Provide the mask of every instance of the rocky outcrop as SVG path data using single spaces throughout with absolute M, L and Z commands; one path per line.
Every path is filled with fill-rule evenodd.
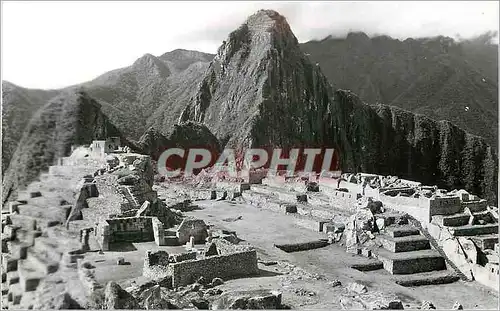
M 105 291 L 105 305 L 106 309 L 139 309 L 139 305 L 137 301 L 133 296 L 123 289 L 116 283 L 111 280 L 107 285 Z
M 236 291 L 223 293 L 217 300 L 212 303 L 211 308 L 212 310 L 227 309 L 280 309 L 282 295 L 280 292 L 265 290 L 255 290 L 251 291 Z
M 242 147 L 275 145 L 288 146 L 295 144 L 322 143 L 322 114 L 329 105 L 329 86 L 324 77 L 319 74 L 319 69 L 312 65 L 299 49 L 297 41 L 284 17 L 273 11 L 262 10 L 252 16 L 239 28 L 230 34 L 228 40 L 223 43 L 207 71 L 196 96 L 181 116 L 181 120 L 194 120 L 205 123 L 224 145 Z
M 58 157 L 68 156 L 73 145 L 80 145 L 89 144 L 96 139 L 104 139 L 111 136 L 123 136 L 100 110 L 101 105 L 85 93 L 80 91 L 63 93 L 48 102 L 32 119 L 24 132 L 18 147 L 13 156 L 9 167 L 3 180 L 4 202 L 20 187 L 26 186 L 31 181 L 42 171 L 47 169 Z M 128 142 L 123 137 L 123 142 Z
M 143 134 L 136 145 L 138 150 L 146 154 L 150 154 L 153 159 L 157 160 L 163 151 L 170 148 L 182 148 L 186 149 L 191 148 L 206 148 L 216 153 L 220 152 L 220 143 L 205 125 L 192 121 L 189 121 L 176 124 L 169 130 L 167 135 L 164 135 L 156 130 L 155 128 L 151 127 Z
M 241 148 L 271 146 L 289 147 L 294 146 L 318 146 L 335 148 L 340 155 L 340 166 L 343 171 L 360 171 L 385 175 L 394 175 L 446 188 L 463 188 L 496 202 L 497 174 L 497 154 L 482 138 L 467 133 L 458 127 L 446 121 L 437 121 L 393 107 L 381 105 L 373 106 L 364 104 L 355 94 L 341 90 L 333 91 L 327 80 L 318 67 L 312 64 L 300 50 L 297 41 L 284 17 L 273 11 L 261 10 L 252 16 L 239 28 L 229 35 L 210 64 L 196 95 L 181 115 L 181 120 L 193 120 L 205 123 L 224 145 Z

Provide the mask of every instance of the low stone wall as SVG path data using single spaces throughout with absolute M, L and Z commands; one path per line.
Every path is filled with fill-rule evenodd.
M 483 199 L 482 200 L 472 201 L 466 201 L 461 203 L 461 207 L 464 208 L 466 207 L 473 212 L 478 211 L 486 210 L 487 206 L 487 200 Z
M 458 213 L 461 211 L 461 203 L 459 197 L 436 197 L 428 200 L 429 204 L 429 216 L 431 217 L 434 215 L 448 215 Z
M 240 192 L 240 193 L 251 188 L 249 183 L 227 182 L 228 181 L 219 181 L 217 182 L 216 183 L 216 187 L 223 190 L 227 191 Z
M 195 260 L 197 256 L 197 253 L 193 251 L 193 252 L 182 253 L 178 254 L 174 254 L 170 255 L 169 260 L 171 262 L 176 262 L 174 263 L 182 262 L 188 260 Z
M 207 281 L 217 277 L 224 279 L 228 279 L 236 277 L 250 276 L 258 274 L 257 255 L 255 250 L 236 253 L 208 257 L 198 260 L 189 260 L 178 263 L 171 263 L 168 268 L 172 273 L 172 284 L 174 288 L 187 285 L 194 282 L 201 277 L 204 277 Z
M 320 191 L 328 196 L 330 205 L 344 209 L 356 209 L 357 200 L 360 195 L 357 193 L 338 191 L 334 189 L 329 188 L 320 186 Z
M 291 252 L 295 252 L 308 250 L 320 248 L 330 245 L 329 244 L 327 240 L 315 240 L 317 241 L 312 241 L 299 243 L 287 244 L 275 244 L 275 248 L 276 247 L 288 253 Z

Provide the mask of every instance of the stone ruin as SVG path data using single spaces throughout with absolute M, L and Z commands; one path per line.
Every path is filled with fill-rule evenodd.
M 216 278 L 227 279 L 238 277 L 252 276 L 258 274 L 257 259 L 256 251 L 251 246 L 245 246 L 235 245 L 223 239 L 216 238 L 205 245 L 203 249 L 198 252 L 192 249 L 186 253 L 176 254 L 169 254 L 164 251 L 147 251 L 144 261 L 143 276 L 153 279 L 169 277 L 172 281 L 172 287 L 174 288 L 187 285 L 195 282 L 200 278 L 211 280 Z

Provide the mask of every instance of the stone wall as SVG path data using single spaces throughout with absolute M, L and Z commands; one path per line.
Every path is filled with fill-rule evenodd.
M 207 230 L 207 226 L 204 221 L 200 219 L 196 219 L 189 217 L 190 218 L 185 218 L 179 226 L 177 232 L 177 236 L 180 244 L 183 244 L 189 241 L 192 235 L 195 243 L 204 243 L 208 235 Z
M 255 250 L 248 251 L 218 256 L 213 256 L 198 260 L 189 260 L 177 263 L 171 263 L 168 268 L 172 273 L 172 283 L 173 287 L 184 286 L 194 282 L 201 277 L 204 277 L 207 281 L 217 277 L 224 279 L 228 279 L 236 277 L 250 276 L 258 274 L 257 255 Z
M 478 263 L 478 251 L 472 240 L 467 237 L 455 237 L 449 229 L 433 223 L 422 224 L 422 225 L 436 242 L 445 254 L 447 258 L 451 261 L 468 280 L 474 280 L 497 291 L 499 290 L 499 277 L 496 271 L 491 271 L 490 265 L 483 266 Z
M 96 239 L 102 250 L 105 251 L 109 250 L 110 238 L 110 227 L 108 223 L 104 220 L 98 224 L 98 225 L 95 231 L 96 237 Z
M 328 196 L 330 203 L 333 207 L 337 207 L 345 209 L 356 209 L 357 200 L 359 195 L 358 193 L 346 192 L 338 191 L 333 189 L 320 186 L 320 191 L 324 193 Z
M 394 196 L 396 197 L 380 194 L 380 200 L 386 207 L 402 212 L 406 213 L 412 216 L 417 219 L 421 222 L 426 223 L 430 222 L 431 218 L 430 209 L 430 200 L 422 197 L 418 198 L 409 197 L 401 196 Z
M 461 203 L 462 207 L 463 208 L 467 207 L 468 208 L 472 211 L 478 211 L 485 210 L 487 207 L 487 200 L 483 199 L 479 200 L 473 201 L 465 201 Z
M 452 214 L 459 213 L 461 209 L 461 203 L 459 197 L 436 197 L 429 200 L 429 216 L 431 217 L 434 215 L 448 215 Z
M 195 260 L 197 256 L 197 252 L 193 251 L 191 252 L 176 254 L 171 254 L 168 261 L 177 263 L 179 262 L 182 262 L 188 260 Z
M 156 251 L 158 252 L 147 251 L 144 259 L 143 266 L 143 276 L 148 278 L 155 279 L 164 277 L 172 275 L 172 272 L 170 268 L 169 261 L 169 254 L 164 251 Z
M 153 230 L 152 217 L 128 217 L 124 218 L 114 218 L 105 220 L 109 226 L 109 243 L 118 242 L 143 242 L 152 241 L 155 239 Z

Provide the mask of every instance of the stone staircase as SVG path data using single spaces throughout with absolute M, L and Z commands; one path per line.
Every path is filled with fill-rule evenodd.
M 388 210 L 380 214 L 374 214 L 377 220 L 377 224 L 381 227 L 379 233 L 375 234 L 374 242 L 365 247 L 358 249 L 357 253 L 365 257 L 369 257 L 371 261 L 365 264 L 350 267 L 362 271 L 375 271 L 380 269 L 384 269 L 392 275 L 391 279 L 396 283 L 403 286 L 415 286 L 450 283 L 454 282 L 460 279 L 459 275 L 453 270 L 449 268 L 445 259 L 438 250 L 434 249 L 430 240 L 418 230 L 420 229 L 409 223 L 407 215 L 403 213 Z M 375 263 L 372 259 L 376 259 Z
M 429 240 L 425 236 L 421 235 L 418 229 L 410 225 L 391 225 L 384 230 L 385 232 L 378 237 L 383 247 L 374 251 L 375 257 L 383 262 L 384 268 L 392 274 L 412 274 L 446 269 L 445 260 L 436 250 L 431 249 Z
M 386 227 L 376 238 L 380 243 L 383 246 L 373 251 L 373 256 L 382 262 L 384 269 L 394 276 L 393 279 L 397 284 L 404 286 L 414 286 L 450 283 L 457 281 L 459 277 L 454 270 L 448 269 L 445 259 L 438 250 L 431 248 L 431 244 L 428 238 L 421 234 L 420 230 L 406 221 L 399 224 L 392 224 Z
M 41 280 L 48 275 L 58 271 L 62 254 L 57 251 L 57 242 L 42 236 L 42 232 L 37 229 L 37 221 L 30 216 L 26 216 L 22 215 L 6 215 L 2 220 L 3 233 L 2 237 L 5 241 L 2 250 L 2 290 L 3 300 L 9 308 L 16 308 L 25 294 L 36 290 Z

